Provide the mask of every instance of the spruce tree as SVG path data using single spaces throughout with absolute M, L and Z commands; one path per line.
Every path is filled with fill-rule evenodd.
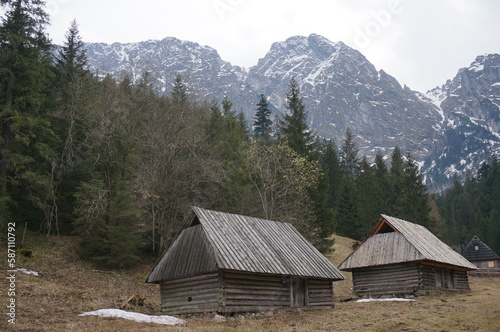
M 60 76 L 63 79 L 70 82 L 87 74 L 88 66 L 88 60 L 85 47 L 79 32 L 78 25 L 75 19 L 70 24 L 69 30 L 66 34 L 66 39 L 63 46 L 58 50 L 58 54 L 55 61 L 55 64 Z
M 228 119 L 234 119 L 235 117 L 235 113 L 233 109 L 233 104 L 231 100 L 226 96 L 225 95 L 221 103 L 222 107 L 222 112 L 225 118 Z
M 269 108 L 269 104 L 265 95 L 261 93 L 259 102 L 257 104 L 257 108 L 253 124 L 254 128 L 254 135 L 259 138 L 266 142 L 270 140 L 272 131 L 272 127 L 273 123 L 271 119 L 270 120 L 271 111 Z
M 499 238 L 500 232 L 500 207 L 498 202 L 500 202 L 500 164 L 496 155 L 493 155 L 490 163 L 484 162 L 478 173 L 478 177 L 476 187 L 476 196 L 474 200 L 476 220 L 475 224 L 468 226 L 477 232 L 482 240 L 491 245 L 497 253 L 500 252 L 500 242 Z
M 181 109 L 186 106 L 187 100 L 188 102 L 187 97 L 186 86 L 182 80 L 181 75 L 180 74 L 176 75 L 175 81 L 172 88 L 171 97 L 174 107 Z
M 416 223 L 424 225 L 432 230 L 433 225 L 431 224 L 429 199 L 426 186 L 423 182 L 422 176 L 419 171 L 417 164 L 409 152 L 404 159 L 401 155 L 400 148 L 396 147 L 393 152 L 390 173 L 390 182 L 392 190 L 389 205 L 390 213 L 395 216 Z
M 307 121 L 307 113 L 304 106 L 302 97 L 300 95 L 300 89 L 298 83 L 293 76 L 290 81 L 288 90 L 286 96 L 286 102 L 285 107 L 287 111 L 281 124 L 280 128 L 281 136 L 287 141 L 289 146 L 293 149 L 300 155 L 310 160 L 314 159 L 313 150 L 314 152 L 314 136 L 310 130 Z
M 327 197 L 327 206 L 334 210 L 336 202 L 342 176 L 340 162 L 335 144 L 334 144 L 333 140 L 329 140 L 326 144 L 320 158 L 320 167 L 325 177 Z
M 389 172 L 389 182 L 391 190 L 388 196 L 389 213 L 397 217 L 397 213 L 400 211 L 397 205 L 397 200 L 401 193 L 403 189 L 404 181 L 404 162 L 402 157 L 401 152 L 398 146 L 396 146 L 393 151 L 391 155 L 391 166 Z
M 391 188 L 389 182 L 389 171 L 383 157 L 382 152 L 378 151 L 375 157 L 374 163 L 375 171 L 374 173 L 376 184 L 375 192 L 373 194 L 373 199 L 378 202 L 375 204 L 378 206 L 379 212 L 377 213 L 382 213 L 386 214 L 390 212 L 389 207 L 390 202 L 389 199 L 391 196 Z M 373 221 L 376 222 L 376 220 Z
M 6 10 L 0 28 L 0 102 L 0 229 L 9 218 L 33 220 L 42 220 L 44 215 L 29 215 L 30 211 L 40 210 L 45 214 L 50 213 L 45 202 L 52 199 L 51 180 L 51 166 L 54 162 L 55 156 L 53 149 L 56 139 L 51 127 L 49 111 L 49 103 L 51 99 L 51 44 L 44 30 L 48 22 L 48 17 L 44 10 L 44 2 L 39 0 L 19 0 L 15 1 L 1 1 Z M 13 216 L 11 206 L 16 201 L 17 211 L 23 211 L 24 216 Z
M 404 165 L 404 186 L 400 197 L 401 207 L 404 212 L 402 214 L 406 214 L 407 218 L 430 229 L 432 232 L 434 227 L 429 217 L 430 210 L 429 199 L 426 185 L 424 184 L 422 175 L 419 170 L 418 165 L 412 156 L 408 151 Z M 401 217 L 405 218 L 404 215 Z
M 85 150 L 82 154 L 82 158 L 86 171 L 75 195 L 75 211 L 78 217 L 75 221 L 75 227 L 78 233 L 83 239 L 81 246 L 81 253 L 83 257 L 103 266 L 118 268 L 137 262 L 140 243 L 137 237 L 140 211 L 140 196 L 135 186 L 137 174 L 138 161 L 140 156 L 137 141 L 138 134 L 133 131 L 133 124 L 135 107 L 128 100 L 130 96 L 125 95 L 131 91 L 124 86 L 118 86 L 113 78 L 108 76 L 99 83 L 99 92 L 95 97 L 91 109 L 85 120 L 89 122 L 89 127 L 87 133 Z M 116 248 L 122 250 L 118 255 Z
M 496 252 L 500 252 L 500 206 L 498 203 L 500 200 L 500 165 L 494 154 L 490 163 L 484 162 L 479 168 L 475 176 L 467 176 L 463 184 L 457 176 L 453 180 L 453 186 L 440 195 L 438 195 L 436 200 L 447 228 L 446 237 L 447 243 L 451 245 L 456 245 L 463 236 L 469 241 L 472 236 L 476 235 L 482 240 L 492 249 Z
M 358 198 L 354 184 L 347 176 L 343 176 L 340 186 L 337 201 L 337 207 L 335 215 L 335 219 L 337 223 L 337 233 L 343 236 L 347 236 L 356 240 L 361 240 L 362 236 L 362 226 L 360 220 L 361 216 L 360 215 Z
M 365 155 L 362 160 L 360 165 L 359 174 L 355 182 L 359 199 L 360 207 L 360 217 L 362 228 L 362 233 L 367 234 L 371 229 L 380 216 L 380 214 L 385 212 L 381 210 L 380 199 L 385 197 L 385 193 L 379 193 L 377 179 L 375 175 L 376 169 L 369 164 Z
M 359 171 L 359 162 L 357 154 L 359 150 L 356 143 L 354 139 L 354 135 L 350 129 L 347 129 L 345 133 L 345 138 L 343 142 L 341 154 L 341 164 L 343 172 L 351 181 L 355 180 Z
M 89 110 L 94 87 L 97 81 L 92 77 L 88 68 L 88 60 L 82 39 L 81 39 L 76 21 L 72 21 L 66 36 L 64 44 L 58 51 L 55 61 L 55 70 L 57 79 L 56 86 L 56 107 L 53 113 L 54 117 L 53 126 L 62 143 L 57 149 L 58 161 L 52 176 L 54 185 L 55 198 L 52 203 L 54 213 L 46 217 L 45 226 L 48 232 L 55 230 L 59 231 L 61 227 L 63 232 L 69 233 L 71 224 L 74 218 L 73 210 L 75 193 L 83 171 L 80 167 L 81 154 L 84 149 L 84 144 L 87 130 L 85 118 Z
M 245 120 L 241 113 L 237 116 L 232 107 L 232 103 L 226 96 L 222 101 L 222 113 L 216 102 L 213 103 L 210 117 L 207 128 L 208 141 L 213 158 L 220 165 L 216 168 L 223 173 L 213 182 L 215 193 L 211 208 L 238 213 L 245 203 L 243 197 L 250 185 L 248 181 L 247 171 L 248 163 L 246 151 L 247 151 L 248 133 Z

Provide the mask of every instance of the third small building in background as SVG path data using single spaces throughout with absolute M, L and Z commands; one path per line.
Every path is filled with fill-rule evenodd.
M 474 235 L 470 242 L 468 244 L 462 251 L 462 255 L 479 269 L 470 274 L 473 276 L 496 276 L 500 277 L 500 256 L 496 253 L 490 248 L 484 242 L 479 239 L 477 235 Z

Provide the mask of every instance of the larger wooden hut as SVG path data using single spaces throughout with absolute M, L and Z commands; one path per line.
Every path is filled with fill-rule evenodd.
M 421 295 L 434 290 L 469 290 L 467 271 L 475 269 L 475 266 L 440 240 L 423 226 L 385 215 L 383 215 L 374 227 L 365 241 L 338 266 L 342 270 L 352 272 L 354 291 L 358 296 L 400 295 L 407 294 Z
M 177 314 L 215 312 L 223 313 L 271 311 L 294 308 L 311 308 L 318 309 L 331 308 L 333 304 L 333 281 L 345 279 L 342 274 L 290 224 L 233 214 L 218 212 L 195 207 L 191 219 L 159 260 L 148 277 L 147 282 L 160 284 L 161 304 L 164 311 L 170 314 Z

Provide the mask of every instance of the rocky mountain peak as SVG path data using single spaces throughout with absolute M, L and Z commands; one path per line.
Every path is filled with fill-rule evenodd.
M 186 81 L 193 87 L 195 93 L 201 95 L 208 94 L 207 83 L 223 85 L 232 79 L 235 81 L 246 78 L 246 72 L 241 68 L 222 60 L 216 50 L 210 47 L 187 41 L 183 41 L 174 37 L 167 37 L 161 40 L 151 40 L 133 43 L 114 43 L 110 45 L 102 43 L 90 43 L 86 44 L 90 65 L 93 71 L 103 75 L 110 73 L 120 80 L 124 75 L 128 75 L 134 82 L 138 82 L 143 76 L 145 72 L 149 73 L 154 85 L 160 93 L 168 92 L 177 74 L 181 74 Z
M 436 145 L 436 149 L 431 155 L 434 159 L 429 161 L 429 174 L 435 182 L 441 183 L 455 176 L 461 176 L 473 172 L 483 161 L 487 161 L 490 156 L 495 153 L 500 153 L 500 54 L 488 54 L 476 57 L 469 67 L 461 68 L 453 79 L 448 81 L 440 88 L 435 88 L 427 93 L 428 98 L 433 98 L 442 111 L 443 115 L 446 120 L 443 127 L 442 142 Z
M 251 123 L 260 94 L 266 94 L 273 110 L 278 114 L 284 114 L 286 93 L 292 76 L 297 79 L 308 114 L 310 127 L 319 137 L 332 138 L 339 147 L 347 127 L 355 134 L 361 154 L 372 157 L 379 151 L 388 156 L 396 145 L 404 152 L 408 151 L 420 161 L 427 180 L 439 183 L 438 188 L 455 174 L 462 174 L 473 169 L 493 151 L 500 151 L 500 54 L 479 55 L 470 66 L 459 71 L 455 78 L 424 94 L 401 86 L 398 80 L 383 70 L 378 71 L 363 54 L 341 42 L 333 42 L 317 34 L 306 36 L 294 36 L 282 41 L 273 43 L 269 51 L 248 71 L 223 60 L 213 48 L 171 37 L 137 43 L 87 44 L 87 52 L 92 70 L 102 75 L 111 74 L 119 79 L 126 74 L 136 82 L 148 71 L 159 93 L 169 93 L 176 75 L 180 74 L 189 88 L 189 93 L 199 99 L 220 101 L 226 95 L 237 111 L 242 110 Z
M 378 71 L 361 53 L 340 42 L 334 43 L 318 35 L 312 35 L 308 37 L 296 36 L 274 44 L 264 58 L 260 59 L 258 64 L 250 69 L 247 82 L 256 91 L 263 91 L 277 108 L 284 111 L 285 96 L 290 78 L 294 76 L 299 83 L 310 118 L 310 125 L 320 137 L 333 138 L 340 145 L 347 127 L 358 136 L 361 152 L 372 158 L 379 149 L 388 154 L 397 144 L 400 148 L 412 151 L 418 156 L 425 155 L 426 144 L 431 144 L 434 133 L 433 122 L 440 118 L 439 113 L 433 105 L 422 101 L 409 89 L 403 89 L 396 79 L 382 70 Z M 380 128 L 387 128 L 384 136 L 380 134 Z

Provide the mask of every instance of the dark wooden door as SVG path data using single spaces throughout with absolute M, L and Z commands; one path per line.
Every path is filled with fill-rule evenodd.
M 291 306 L 294 307 L 305 307 L 306 305 L 306 284 L 305 279 L 297 278 L 292 278 L 291 283 Z

